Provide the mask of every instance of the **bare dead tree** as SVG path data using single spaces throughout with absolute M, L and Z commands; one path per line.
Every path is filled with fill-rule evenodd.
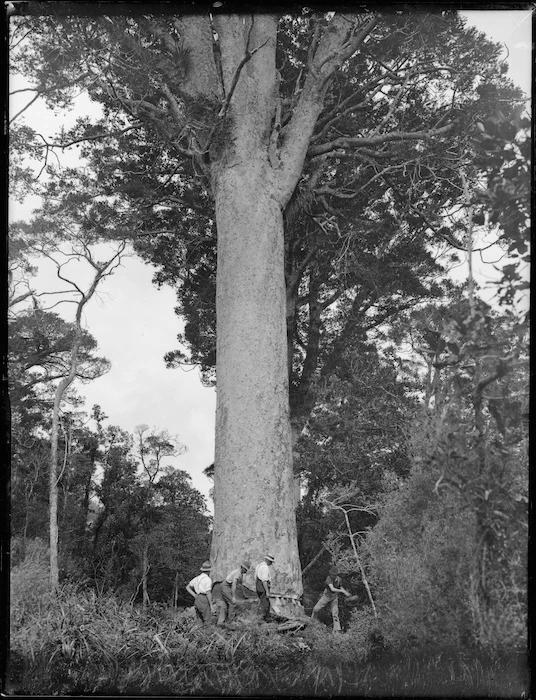
M 59 582 L 58 547 L 58 445 L 60 410 L 62 400 L 67 389 L 76 378 L 79 359 L 79 352 L 83 336 L 82 314 L 87 304 L 94 295 L 98 286 L 104 278 L 111 275 L 121 262 L 121 256 L 125 249 L 127 243 L 121 242 L 111 257 L 102 262 L 95 260 L 88 245 L 83 242 L 81 248 L 72 254 L 79 260 L 85 260 L 93 270 L 93 278 L 85 292 L 77 283 L 63 275 L 62 268 L 65 264 L 55 260 L 52 254 L 46 253 L 47 257 L 56 263 L 58 277 L 69 284 L 75 292 L 76 300 L 70 300 L 76 302 L 75 325 L 76 329 L 70 354 L 69 372 L 59 381 L 55 391 L 52 419 L 49 482 L 50 585 L 52 590 L 57 589 Z

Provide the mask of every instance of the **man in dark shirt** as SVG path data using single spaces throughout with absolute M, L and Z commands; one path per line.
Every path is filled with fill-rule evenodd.
M 320 598 L 313 608 L 311 617 L 314 618 L 317 613 L 329 604 L 331 606 L 331 610 L 333 621 L 333 632 L 341 632 L 341 628 L 339 616 L 338 599 L 339 592 L 349 597 L 350 593 L 343 587 L 338 568 L 334 566 L 329 569 L 329 574 L 325 582 L 325 588 Z

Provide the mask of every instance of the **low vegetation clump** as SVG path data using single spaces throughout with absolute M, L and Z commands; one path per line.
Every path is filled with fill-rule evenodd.
M 527 687 L 522 657 L 485 659 L 472 657 L 466 653 L 436 651 L 425 655 L 389 655 L 380 643 L 378 622 L 366 610 L 354 611 L 345 633 L 335 635 L 321 621 L 310 621 L 302 630 L 281 633 L 275 623 L 267 624 L 259 622 L 254 607 L 245 613 L 235 628 L 203 628 L 196 619 L 193 608 L 174 609 L 163 605 L 133 606 L 108 595 L 97 595 L 93 590 L 64 586 L 54 595 L 45 593 L 29 583 L 47 580 L 46 562 L 35 552 L 12 571 L 12 629 L 8 692 L 14 695 L 59 695 L 158 694 L 189 695 L 356 694 L 439 695 L 448 693 L 467 694 L 519 695 Z

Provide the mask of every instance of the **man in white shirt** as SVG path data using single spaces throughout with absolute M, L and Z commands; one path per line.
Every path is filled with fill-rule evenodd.
M 271 583 L 271 573 L 270 568 L 274 562 L 274 558 L 271 554 L 267 554 L 262 562 L 261 562 L 256 566 L 255 571 L 256 590 L 259 598 L 263 619 L 269 623 L 271 620 L 269 596 Z
M 212 623 L 212 615 L 214 607 L 212 599 L 212 582 L 207 573 L 211 570 L 211 565 L 209 561 L 205 561 L 200 569 L 202 573 L 190 581 L 185 589 L 194 597 L 194 606 L 197 614 L 204 624 L 208 625 Z

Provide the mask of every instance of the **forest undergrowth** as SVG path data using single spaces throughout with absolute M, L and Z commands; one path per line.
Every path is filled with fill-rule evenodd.
M 344 633 L 336 635 L 317 619 L 298 632 L 279 633 L 275 624 L 261 623 L 252 610 L 234 629 L 201 627 L 191 607 L 175 609 L 166 605 L 133 606 L 108 595 L 66 584 L 55 594 L 49 593 L 47 564 L 38 550 L 12 569 L 11 584 L 11 637 L 7 692 L 12 695 L 250 695 L 326 695 L 460 697 L 466 696 L 519 697 L 528 690 L 528 672 L 525 655 L 513 653 L 488 654 L 469 649 L 413 648 L 402 651 L 387 648 L 381 641 L 381 623 L 366 610 L 355 610 Z

